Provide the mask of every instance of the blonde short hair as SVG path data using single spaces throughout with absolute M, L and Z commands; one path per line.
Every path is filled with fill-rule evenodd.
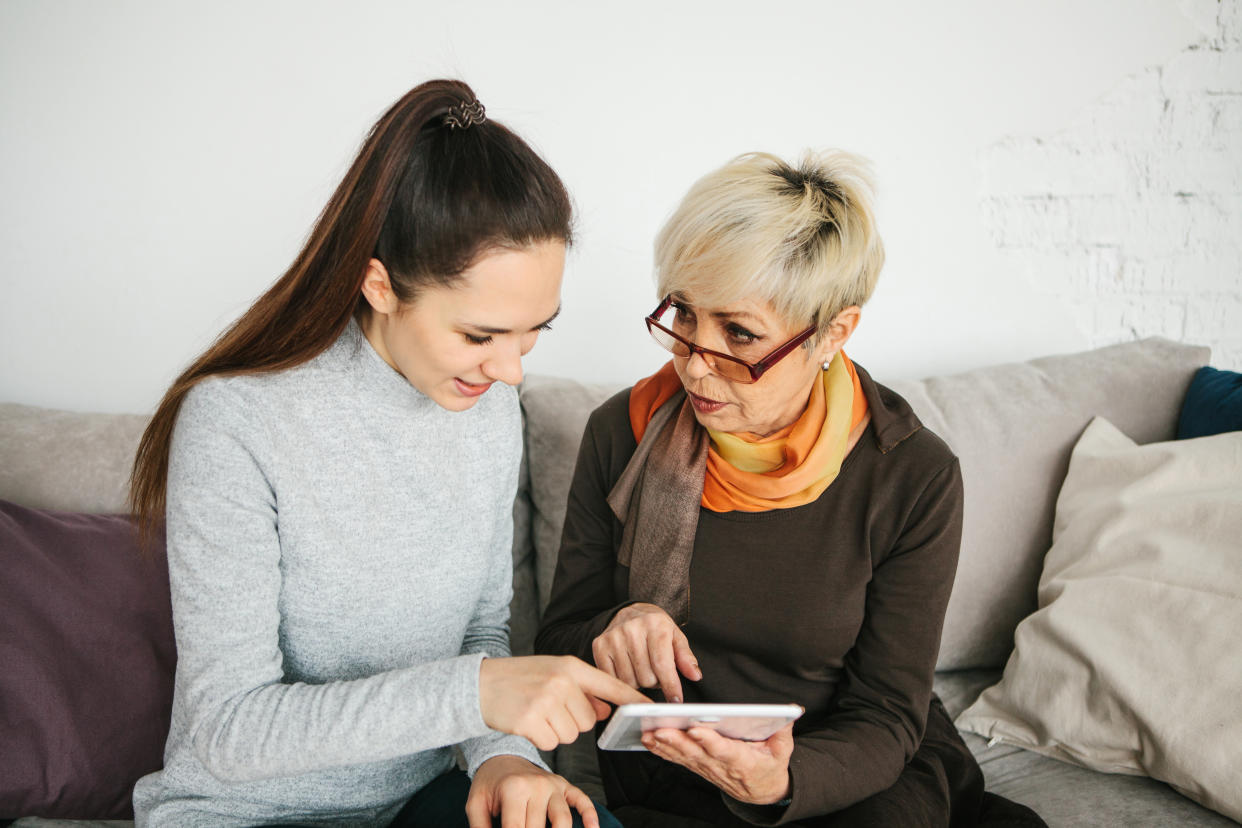
M 655 241 L 655 268 L 659 297 L 680 291 L 690 295 L 697 304 L 718 306 L 751 297 L 769 301 L 778 314 L 795 325 L 817 320 L 821 334 L 843 308 L 864 304 L 871 296 L 884 261 L 884 248 L 875 224 L 873 186 L 869 161 L 842 150 L 807 151 L 796 166 L 767 153 L 745 153 L 696 181 L 664 226 Z

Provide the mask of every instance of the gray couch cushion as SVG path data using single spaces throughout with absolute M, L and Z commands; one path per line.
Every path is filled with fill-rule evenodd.
M 988 790 L 1032 807 L 1052 827 L 1112 828 L 1121 824 L 1130 828 L 1164 828 L 1168 826 L 1236 826 L 1232 821 L 1195 803 L 1161 782 L 1145 777 L 1098 773 L 1002 743 L 989 748 L 987 740 L 970 733 L 963 733 L 963 738 L 981 765 Z M 987 687 L 1000 680 L 1001 670 L 985 669 L 937 673 L 934 686 L 951 717 L 956 718 Z
M 1161 828 L 1193 826 L 1237 828 L 1237 823 L 1184 797 L 1165 784 L 1147 777 L 1098 773 L 1002 743 L 990 748 L 982 737 L 967 733 L 962 736 L 982 767 L 988 790 L 1032 807 L 1053 828 L 1116 828 Z
M 567 500 L 580 442 L 590 412 L 619 390 L 619 386 L 588 385 L 565 379 L 532 375 L 523 382 L 520 396 L 525 424 L 526 460 L 529 465 L 532 514 L 532 533 L 536 557 L 535 579 L 538 589 L 540 614 L 549 600 L 566 509 Z
M 947 612 L 938 666 L 942 670 L 1003 666 L 1011 648 L 1016 624 L 1036 608 L 1036 591 L 1044 554 L 1050 545 L 1055 502 L 1074 444 L 1093 416 L 1104 416 L 1140 444 L 1173 438 L 1183 397 L 1196 369 L 1208 361 L 1210 350 L 1154 338 L 1075 354 L 1049 357 L 1020 364 L 1001 365 L 919 382 L 895 382 L 890 385 L 909 401 L 924 423 L 944 439 L 960 458 L 965 488 L 964 534 L 957 577 Z
M 136 447 L 149 418 L 142 415 L 80 413 L 47 409 L 9 403 L 0 403 L 0 498 L 30 507 L 92 513 L 119 513 L 124 511 L 129 476 Z
M 967 707 L 976 700 L 983 690 L 999 681 L 1002 671 L 990 668 L 984 669 L 935 673 L 933 688 L 942 701 L 951 719 L 955 719 Z

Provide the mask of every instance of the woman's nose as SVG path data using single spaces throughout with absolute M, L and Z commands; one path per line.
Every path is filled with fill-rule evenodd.
M 701 352 L 695 351 L 689 356 L 686 368 L 686 373 L 693 378 L 698 379 L 713 373 L 712 367 Z
M 483 363 L 482 367 L 485 374 L 491 379 L 500 381 L 516 387 L 522 380 L 523 376 L 520 345 L 515 341 L 511 343 L 504 343 L 490 359 Z

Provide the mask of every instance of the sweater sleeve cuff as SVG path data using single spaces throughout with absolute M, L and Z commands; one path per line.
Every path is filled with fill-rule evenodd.
M 498 755 L 513 755 L 529 761 L 543 770 L 551 772 L 550 768 L 545 764 L 536 748 L 524 738 L 496 731 L 491 732 L 468 740 L 460 744 L 468 775 L 473 778 L 479 767 L 488 760 Z
M 461 672 L 456 678 L 457 697 L 462 700 L 463 708 L 461 712 L 463 720 L 468 723 L 469 737 L 484 735 L 491 729 L 485 722 L 481 708 L 480 687 L 480 678 L 481 664 L 487 654 L 480 652 L 465 654 L 459 658 Z
M 471 689 L 468 696 L 471 700 L 470 710 L 478 728 L 471 731 L 476 734 L 460 744 L 468 775 L 472 778 L 480 765 L 492 757 L 500 755 L 513 755 L 526 759 L 544 770 L 550 770 L 541 758 L 536 748 L 526 739 L 489 728 L 482 716 L 479 681 L 482 662 L 486 656 L 482 653 L 474 653 L 462 660 L 471 665 Z

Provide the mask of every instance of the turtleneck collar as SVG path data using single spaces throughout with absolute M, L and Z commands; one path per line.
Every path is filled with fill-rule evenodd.
M 320 358 L 323 365 L 332 369 L 346 371 L 355 377 L 357 386 L 361 395 L 404 408 L 414 408 L 439 407 L 433 400 L 410 384 L 408 380 L 381 357 L 366 337 L 358 321 L 351 318 L 346 328 L 337 340 Z

